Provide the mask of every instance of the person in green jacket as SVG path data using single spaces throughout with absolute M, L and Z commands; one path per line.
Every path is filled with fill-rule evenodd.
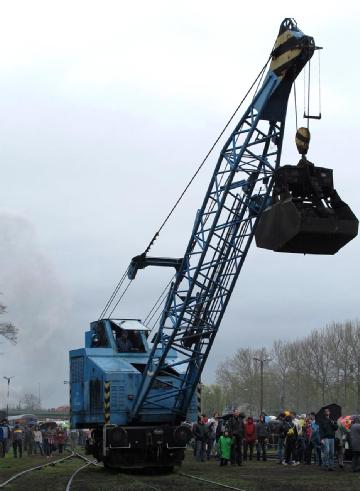
M 229 460 L 230 462 L 231 454 L 231 450 L 232 440 L 230 436 L 228 431 L 224 431 L 224 434 L 220 436 L 218 443 L 218 451 L 220 459 L 220 466 L 228 465 L 227 464 Z

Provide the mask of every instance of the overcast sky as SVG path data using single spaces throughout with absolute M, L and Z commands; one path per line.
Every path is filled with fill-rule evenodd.
M 0 188 L 0 290 L 8 311 L 7 317 L 21 329 L 17 347 L 1 343 L 1 377 L 15 375 L 11 388 L 16 402 L 24 391 L 38 393 L 39 383 L 44 407 L 56 406 L 67 402 L 68 350 L 83 346 L 84 333 L 91 321 L 96 319 L 132 256 L 142 252 L 165 215 L 267 59 L 283 17 L 295 17 L 300 28 L 325 49 L 321 52 L 322 120 L 313 122 L 309 158 L 314 162 L 334 169 L 335 186 L 359 217 L 360 208 L 358 147 L 359 135 L 359 6 L 355 1 L 317 3 L 312 1 L 297 2 L 181 1 L 42 1 L 0 2 Z M 294 339 L 331 322 L 359 318 L 359 240 L 355 240 L 334 257 L 317 257 L 271 253 L 252 246 L 208 361 L 202 381 L 213 382 L 217 364 L 242 346 L 270 346 L 274 339 Z M 182 256 L 189 237 L 195 213 L 202 201 L 217 155 L 216 151 L 153 248 L 153 255 Z M 149 268 L 138 276 L 116 316 L 144 318 L 169 277 L 169 272 Z M 290 98 L 282 164 L 296 164 L 294 104 Z M 301 75 L 298 82 L 299 112 L 303 111 Z M 5 379 L 0 386 L 0 396 L 5 394 Z

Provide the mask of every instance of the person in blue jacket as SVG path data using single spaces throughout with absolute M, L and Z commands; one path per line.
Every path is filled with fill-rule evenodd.
M 5 457 L 7 451 L 8 445 L 8 441 L 10 437 L 10 428 L 8 424 L 6 419 L 3 419 L 0 424 L 0 457 Z

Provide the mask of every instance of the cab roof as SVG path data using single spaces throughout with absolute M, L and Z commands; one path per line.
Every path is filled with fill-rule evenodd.
M 150 329 L 143 324 L 142 324 L 140 320 L 136 319 L 110 319 L 110 321 L 118 327 L 124 330 L 135 331 L 150 331 Z

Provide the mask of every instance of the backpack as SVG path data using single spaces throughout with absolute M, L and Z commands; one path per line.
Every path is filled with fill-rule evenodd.
M 292 437 L 297 436 L 297 430 L 295 424 L 291 422 L 292 423 L 288 422 L 286 426 L 286 436 L 291 438 Z

